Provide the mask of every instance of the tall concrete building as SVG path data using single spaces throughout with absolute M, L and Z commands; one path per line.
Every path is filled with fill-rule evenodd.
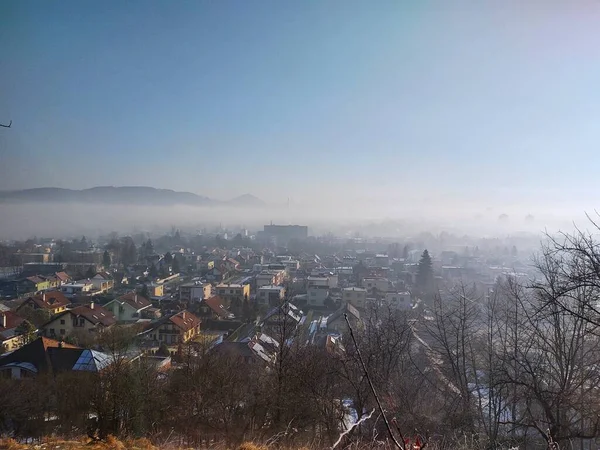
M 264 231 L 259 236 L 267 240 L 275 239 L 279 243 L 289 242 L 290 240 L 295 239 L 301 240 L 308 238 L 308 227 L 299 225 L 269 225 L 264 225 Z

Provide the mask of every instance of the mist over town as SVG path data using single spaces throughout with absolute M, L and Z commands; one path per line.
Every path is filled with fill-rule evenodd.
M 600 443 L 600 220 L 598 211 L 600 118 L 600 2 L 510 1 L 487 2 L 316 1 L 6 0 L 0 3 L 0 450 L 128 449 L 303 450 L 598 450 Z

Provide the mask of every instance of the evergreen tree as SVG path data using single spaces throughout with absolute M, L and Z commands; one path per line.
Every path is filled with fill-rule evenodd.
M 164 255 L 164 260 L 166 264 L 170 265 L 172 263 L 173 259 L 172 253 L 168 252 Z
M 418 266 L 417 277 L 416 282 L 417 286 L 421 291 L 426 292 L 430 292 L 434 285 L 432 262 L 431 258 L 427 249 L 422 253 Z
M 166 343 L 162 342 L 159 347 L 156 353 L 157 356 L 169 357 L 170 355 L 171 357 L 170 352 Z
M 107 251 L 109 250 L 105 250 L 103 256 L 103 265 L 105 269 L 108 269 L 111 265 L 111 257 L 109 252 Z
M 230 307 L 231 311 L 234 315 L 239 316 L 242 314 L 243 307 L 243 303 L 241 299 L 237 296 L 232 299 Z
M 131 237 L 124 237 L 122 243 L 122 261 L 124 265 L 128 265 L 136 263 L 137 258 L 137 250 L 134 242 Z
M 242 306 L 242 317 L 246 322 L 250 322 L 253 320 L 252 313 L 252 309 L 249 303 L 248 296 L 246 295 L 245 294 L 244 299 Z
M 89 266 L 85 274 L 85 278 L 87 278 L 89 279 L 94 277 L 96 273 L 92 266 Z
M 235 247 L 239 247 L 243 246 L 243 238 L 241 234 L 242 233 L 237 233 L 233 239 L 233 244 Z
M 159 270 L 159 277 L 162 279 L 167 278 L 169 275 L 166 265 L 162 265 Z
M 175 275 L 176 274 L 180 272 L 180 267 L 179 262 L 177 257 L 175 256 L 173 259 L 172 267 L 172 271 Z
M 151 239 L 148 239 L 145 244 L 145 256 L 152 256 L 154 253 L 154 247 L 152 242 Z
M 150 294 L 148 286 L 144 283 L 142 287 L 138 293 L 141 296 L 147 299 L 151 298 L 150 297 Z
M 148 276 L 152 279 L 154 279 L 158 277 L 158 272 L 156 267 L 153 263 L 150 267 Z

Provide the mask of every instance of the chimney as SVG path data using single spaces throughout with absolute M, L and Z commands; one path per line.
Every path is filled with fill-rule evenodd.
M 46 294 L 44 291 L 42 294 L 42 299 L 45 303 L 46 299 Z
M 93 310 L 94 308 L 94 302 L 92 302 L 94 301 L 90 302 L 90 304 L 89 308 Z
M 0 323 L 3 328 L 6 328 L 7 324 L 7 316 L 6 314 L 2 314 L 1 317 L 1 321 Z
M 185 315 L 185 311 L 183 311 L 182 313 L 182 317 L 185 321 L 186 316 Z

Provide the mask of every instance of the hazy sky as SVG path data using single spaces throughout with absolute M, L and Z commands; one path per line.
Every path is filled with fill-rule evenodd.
M 0 129 L 0 190 L 46 186 L 82 188 L 98 185 L 148 185 L 226 198 L 249 192 L 270 201 L 325 199 L 333 202 L 343 199 L 404 203 L 407 199 L 451 205 L 461 202 L 485 207 L 520 204 L 525 211 L 545 206 L 593 205 L 600 181 L 600 1 L 359 1 L 247 1 L 45 1 L 7 0 L 0 2 L 0 122 L 14 121 L 12 129 Z

